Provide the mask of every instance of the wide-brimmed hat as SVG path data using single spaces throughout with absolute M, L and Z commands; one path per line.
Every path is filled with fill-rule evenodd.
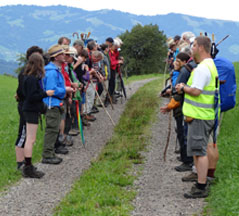
M 77 55 L 77 50 L 73 47 L 69 47 L 68 50 L 65 51 L 65 54 L 69 54 L 71 56 L 76 60 L 78 60 Z
M 52 46 L 48 49 L 48 52 L 50 56 L 51 57 L 55 57 L 65 52 L 64 48 L 60 45 L 57 44 Z

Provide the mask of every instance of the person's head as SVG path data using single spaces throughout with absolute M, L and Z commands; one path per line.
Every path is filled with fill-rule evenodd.
M 84 49 L 84 42 L 85 41 L 81 40 L 78 39 L 74 41 L 73 46 L 76 50 L 77 50 L 78 54 Z
M 174 42 L 172 43 L 171 43 L 169 47 L 171 51 L 175 52 L 177 48 L 176 43 Z
M 87 47 L 89 51 L 96 51 L 97 49 L 97 45 L 95 41 L 93 39 L 92 41 L 88 42 Z
M 179 71 L 180 70 L 182 66 L 186 64 L 190 58 L 190 57 L 187 53 L 183 52 L 181 52 L 176 56 L 176 60 L 174 62 L 174 69 Z
M 175 35 L 177 36 L 174 36 L 174 41 L 177 46 L 181 38 L 179 35 Z
M 101 50 L 105 53 L 108 53 L 109 49 L 109 48 L 108 44 L 104 43 L 100 45 Z
M 24 75 L 32 75 L 38 78 L 40 78 L 44 77 L 45 73 L 44 68 L 44 60 L 41 54 L 37 52 L 35 52 L 31 54 L 28 60 L 28 62 L 26 66 L 24 71 Z
M 60 37 L 58 40 L 58 44 L 61 45 L 68 45 L 69 46 L 71 42 L 72 41 L 68 38 L 63 36 L 64 37 Z
M 40 47 L 36 46 L 31 46 L 33 47 L 28 48 L 26 52 L 26 59 L 28 60 L 31 55 L 36 52 L 42 55 L 43 55 L 43 51 Z
M 189 44 L 190 46 L 192 44 L 194 39 L 195 39 L 195 37 L 194 33 L 190 32 L 183 32 L 181 36 L 182 40 L 183 40 Z
M 92 54 L 92 61 L 94 62 L 98 62 L 102 60 L 104 58 L 103 53 L 97 50 L 98 51 L 93 51 Z
M 69 47 L 69 49 L 65 51 L 65 59 L 67 63 L 73 63 L 75 59 L 77 62 L 77 57 L 78 55 L 77 50 L 73 47 Z
M 108 37 L 105 42 L 107 45 L 108 43 L 108 45 L 110 49 L 113 45 L 114 41 L 112 37 Z
M 84 49 L 80 52 L 79 56 L 82 57 L 83 61 L 87 61 L 86 60 L 88 57 L 88 51 L 85 49 Z
M 192 48 L 192 56 L 194 60 L 196 63 L 200 63 L 203 59 L 208 58 L 210 58 L 211 48 L 211 41 L 209 37 L 203 36 L 199 36 L 195 38 Z
M 64 52 L 65 52 L 64 48 L 60 45 L 56 44 L 58 45 L 53 45 L 53 46 L 49 48 L 48 53 L 50 56 L 50 61 L 51 61 L 57 64 L 58 65 L 62 64 L 62 62 L 63 64 L 65 60 L 65 56 Z

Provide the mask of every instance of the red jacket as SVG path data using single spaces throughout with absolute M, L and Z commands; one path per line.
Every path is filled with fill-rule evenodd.
M 110 61 L 111 67 L 112 70 L 116 70 L 118 63 L 119 51 L 117 50 L 111 51 L 113 50 L 109 50 Z

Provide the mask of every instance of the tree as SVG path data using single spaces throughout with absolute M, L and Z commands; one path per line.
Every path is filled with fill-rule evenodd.
M 26 55 L 22 53 L 20 54 L 19 54 L 17 59 L 18 65 L 18 67 L 15 71 L 15 73 L 19 74 L 25 65 L 27 61 L 26 56 Z
M 163 71 L 164 66 L 167 53 L 166 37 L 163 32 L 164 31 L 159 31 L 158 25 L 151 25 L 153 24 L 142 26 L 139 24 L 132 28 L 131 32 L 127 31 L 119 36 L 123 42 L 122 49 L 121 53 L 125 60 L 125 66 L 127 66 L 127 70 L 130 75 L 137 75 L 155 73 L 159 73 Z

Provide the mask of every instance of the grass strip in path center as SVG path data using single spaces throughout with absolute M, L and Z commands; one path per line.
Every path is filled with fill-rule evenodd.
M 73 215 L 90 216 L 103 215 L 107 216 L 116 215 L 129 215 L 133 208 L 131 202 L 137 193 L 131 187 L 136 177 L 130 174 L 133 169 L 133 164 L 143 162 L 140 152 L 144 150 L 151 135 L 150 130 L 152 122 L 155 118 L 159 101 L 158 94 L 162 87 L 161 85 L 162 81 L 161 79 L 157 79 L 140 88 L 131 98 L 128 102 L 119 122 L 115 128 L 113 136 L 102 151 L 97 159 L 93 161 L 90 168 L 83 173 L 79 180 L 76 181 L 71 190 L 58 206 L 55 210 L 55 215 L 60 215 L 64 216 Z

